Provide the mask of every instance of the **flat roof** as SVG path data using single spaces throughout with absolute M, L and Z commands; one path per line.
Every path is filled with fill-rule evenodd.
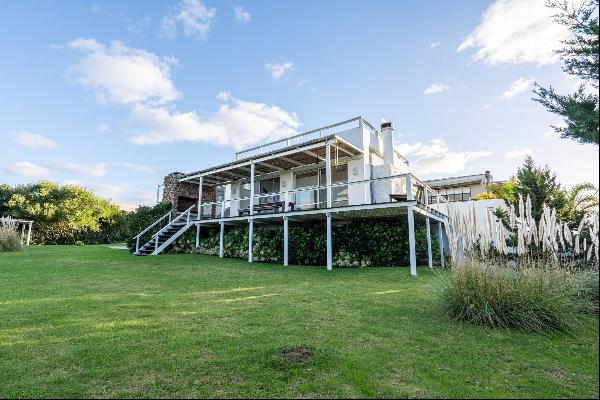
M 470 183 L 479 183 L 487 179 L 486 174 L 485 173 L 481 174 L 477 174 L 462 176 L 443 178 L 430 180 L 426 180 L 425 183 L 432 187 L 438 187 L 458 185 Z

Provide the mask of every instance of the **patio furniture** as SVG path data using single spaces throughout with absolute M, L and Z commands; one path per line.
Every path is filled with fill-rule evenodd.
M 254 212 L 259 214 L 265 212 L 273 211 L 274 213 L 279 212 L 283 212 L 285 207 L 285 201 L 276 201 L 274 202 L 268 202 L 256 204 L 253 207 Z M 250 215 L 250 208 L 246 206 L 246 208 L 239 210 L 239 216 Z M 294 203 L 289 201 L 288 206 L 288 210 L 294 211 Z

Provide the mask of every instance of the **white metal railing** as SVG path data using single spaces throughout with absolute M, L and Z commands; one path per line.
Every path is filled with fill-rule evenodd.
M 159 235 L 166 230 L 172 225 L 178 222 L 184 218 L 186 219 L 186 224 L 190 224 L 191 214 L 191 210 L 197 206 L 198 205 L 194 204 L 175 218 L 157 232 L 151 237 L 155 239 L 155 253 L 158 249 L 159 245 Z
M 405 200 L 410 201 L 416 200 L 420 205 L 448 216 L 448 200 L 412 174 L 401 174 L 392 176 L 369 179 L 351 182 L 338 182 L 331 184 L 329 188 L 325 185 L 312 186 L 274 193 L 258 194 L 253 197 L 253 205 L 252 214 L 285 212 L 328 208 L 327 198 L 331 196 L 331 208 L 353 205 L 379 204 Z M 209 219 L 235 217 L 250 215 L 250 196 L 213 202 L 201 203 L 199 219 Z M 435 204 L 431 204 L 429 200 L 435 196 Z
M 236 160 L 238 160 L 254 156 L 264 154 L 269 152 L 287 147 L 304 143 L 321 138 L 330 134 L 332 129 L 337 128 L 339 133 L 339 127 L 348 126 L 347 130 L 353 127 L 359 127 L 361 122 L 368 129 L 381 140 L 381 133 L 369 123 L 361 117 L 357 117 L 344 121 L 299 134 L 283 139 L 250 148 L 236 153 Z
M 170 211 L 155 221 L 150 225 L 133 238 L 134 239 L 136 240 L 136 253 L 138 252 L 139 248 L 139 244 L 140 238 L 143 235 L 158 224 L 165 220 L 168 217 L 168 221 L 167 226 L 170 222 L 171 224 L 172 215 L 172 211 Z

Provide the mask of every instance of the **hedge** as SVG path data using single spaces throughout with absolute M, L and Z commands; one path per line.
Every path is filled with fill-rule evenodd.
M 409 254 L 407 225 L 405 221 L 393 219 L 383 220 L 356 220 L 351 223 L 345 222 L 334 224 L 333 231 L 334 267 L 409 266 Z M 290 223 L 289 232 L 289 260 L 290 264 L 309 265 L 326 265 L 326 230 L 325 221 L 320 222 Z M 253 254 L 255 261 L 282 263 L 283 253 L 283 228 L 277 225 L 265 227 L 254 227 Z M 203 228 L 201 232 L 201 241 L 199 249 L 195 249 L 195 240 L 196 230 L 192 228 L 174 242 L 167 251 L 181 253 L 196 253 L 210 255 L 219 255 L 219 228 Z M 246 259 L 248 255 L 248 227 L 226 228 L 224 239 L 224 256 L 229 257 Z M 427 254 L 426 228 L 423 223 L 415 228 L 417 263 L 424 266 L 428 263 Z M 432 254 L 435 265 L 439 264 L 439 249 L 436 224 L 432 224 Z

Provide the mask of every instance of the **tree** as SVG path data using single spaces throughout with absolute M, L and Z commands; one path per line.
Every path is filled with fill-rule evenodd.
M 543 205 L 545 204 L 558 210 L 562 209 L 566 203 L 566 193 L 558 181 L 557 175 L 550 170 L 548 166 L 542 167 L 536 166 L 534 161 L 529 155 L 525 160 L 524 165 L 517 169 L 516 180 L 518 184 L 518 193 L 524 198 L 530 196 L 532 204 L 532 213 L 535 219 L 539 220 L 543 211 Z M 518 201 L 518 198 L 512 202 L 515 206 Z
M 567 0 L 549 0 L 547 6 L 557 10 L 555 17 L 556 22 L 566 26 L 572 34 L 569 39 L 562 41 L 564 48 L 557 51 L 564 64 L 563 71 L 570 75 L 578 77 L 584 81 L 573 94 L 562 95 L 557 93 L 553 87 L 545 88 L 537 83 L 533 92 L 538 96 L 532 99 L 545 106 L 547 110 L 562 117 L 564 121 L 565 126 L 551 126 L 563 138 L 571 139 L 583 144 L 590 143 L 599 146 L 599 98 L 598 94 L 599 62 L 599 39 L 598 8 L 599 0 L 590 0 L 584 1 L 577 7 L 570 7 L 571 2 Z M 588 84 L 595 89 L 593 93 L 589 92 Z
M 21 219 L 34 220 L 33 241 L 38 244 L 45 243 L 63 244 L 74 243 L 79 240 L 90 243 L 100 241 L 104 242 L 125 239 L 122 237 L 111 237 L 116 235 L 123 236 L 122 231 L 113 229 L 119 224 L 123 224 L 123 212 L 114 204 L 108 201 L 97 197 L 87 189 L 73 185 L 61 185 L 43 180 L 42 182 L 16 186 L 0 185 L 0 210 L 10 216 Z
M 512 205 L 517 209 L 520 195 L 525 200 L 529 195 L 532 203 L 532 213 L 535 219 L 539 221 L 545 204 L 557 210 L 557 219 L 571 223 L 577 227 L 582 218 L 598 211 L 598 190 L 592 183 L 583 183 L 576 185 L 568 191 L 563 188 L 558 181 L 557 175 L 547 167 L 536 166 L 534 161 L 531 157 L 527 157 L 524 163 L 518 170 L 516 175 L 502 184 L 492 184 L 487 187 L 491 193 L 497 197 L 505 200 L 507 204 Z

